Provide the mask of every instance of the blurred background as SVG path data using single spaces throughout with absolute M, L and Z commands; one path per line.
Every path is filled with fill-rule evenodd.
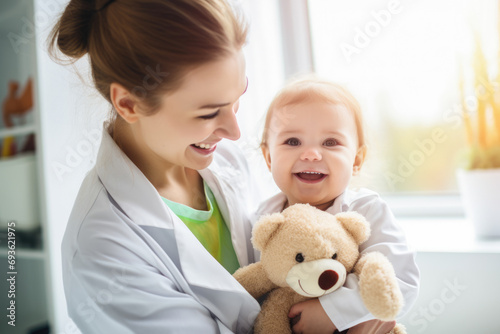
M 494 81 L 499 71 L 499 5 L 497 0 L 419 0 L 360 0 L 356 1 L 318 0 L 233 0 L 235 7 L 243 12 L 250 25 L 249 39 L 245 49 L 249 87 L 242 99 L 238 117 L 243 137 L 237 142 L 244 151 L 264 192 L 269 196 L 277 190 L 261 156 L 259 144 L 266 110 L 275 93 L 294 75 L 311 72 L 347 87 L 361 103 L 368 134 L 368 159 L 360 177 L 353 180 L 352 187 L 365 187 L 378 191 L 389 204 L 405 230 L 410 244 L 417 250 L 417 259 L 422 275 L 421 293 L 412 311 L 400 320 L 411 333 L 500 333 L 500 320 L 497 315 L 500 303 L 500 240 L 477 238 L 471 221 L 466 217 L 456 173 L 468 164 L 467 111 L 478 109 L 477 74 L 478 44 L 484 59 L 483 64 L 491 80 L 489 87 L 497 88 Z M 16 297 L 9 297 L 10 282 L 0 279 L 0 308 L 5 312 L 0 323 L 0 333 L 79 333 L 67 315 L 60 266 L 60 245 L 68 217 L 83 177 L 93 165 L 99 144 L 102 121 L 109 117 L 111 109 L 92 87 L 87 58 L 70 67 L 54 64 L 47 55 L 46 37 L 68 1 L 64 0 L 1 0 L 0 5 L 0 95 L 3 105 L 15 95 L 23 104 L 11 125 L 0 119 L 0 267 L 5 278 L 9 278 L 9 238 L 15 238 Z M 13 299 L 16 304 L 16 327 L 9 325 L 8 308 Z M 16 221 L 15 234 L 9 234 L 8 223 Z M 491 126 L 494 117 L 489 114 L 484 120 Z M 498 202 L 498 197 L 487 200 Z

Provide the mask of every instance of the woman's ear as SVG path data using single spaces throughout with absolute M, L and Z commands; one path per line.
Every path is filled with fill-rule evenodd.
M 267 166 L 270 172 L 271 170 L 271 161 L 270 152 L 267 144 L 262 144 L 261 146 L 261 150 L 265 160 Z
M 133 94 L 120 84 L 116 83 L 112 83 L 110 86 L 110 98 L 113 105 L 118 114 L 128 123 L 131 124 L 136 122 L 142 114 L 139 112 L 138 103 L 138 99 Z
M 362 166 L 365 160 L 367 149 L 366 145 L 362 145 L 362 146 L 358 148 L 353 166 L 353 176 L 359 174 Z

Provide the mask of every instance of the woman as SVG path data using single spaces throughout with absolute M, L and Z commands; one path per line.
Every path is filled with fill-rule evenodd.
M 246 27 L 224 0 L 123 0 L 99 1 L 71 0 L 53 31 L 51 41 L 62 53 L 76 60 L 88 53 L 96 89 L 113 105 L 116 116 L 104 125 L 102 141 L 95 167 L 88 174 L 82 185 L 66 229 L 62 247 L 64 287 L 70 315 L 83 333 L 247 333 L 260 309 L 258 303 L 230 276 L 235 269 L 254 261 L 250 237 L 251 226 L 248 218 L 258 196 L 254 189 L 245 160 L 233 144 L 222 139 L 236 140 L 241 135 L 235 118 L 239 99 L 246 89 L 245 62 L 241 49 L 246 39 Z
M 241 50 L 246 38 L 246 30 L 225 1 L 173 1 L 155 0 L 143 1 L 117 0 L 108 2 L 70 1 L 53 33 L 53 41 L 62 53 L 77 60 L 88 52 L 96 88 L 115 107 L 116 119 L 105 126 L 96 165 L 83 182 L 67 227 L 62 247 L 64 284 L 70 315 L 83 333 L 212 333 L 248 332 L 260 307 L 231 276 L 236 267 L 253 261 L 247 212 L 252 204 L 252 189 L 245 160 L 229 142 L 219 142 L 224 138 L 236 140 L 240 135 L 235 116 L 239 98 L 246 89 L 245 63 Z M 209 222 L 212 228 L 201 232 L 202 237 L 219 239 L 212 248 L 226 248 L 219 259 L 228 269 L 219 263 L 201 244 L 183 221 L 178 218 L 163 199 L 206 213 L 208 206 L 204 191 L 210 191 L 231 233 L 221 221 Z

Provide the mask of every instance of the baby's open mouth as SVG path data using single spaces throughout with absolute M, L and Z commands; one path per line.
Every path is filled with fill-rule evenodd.
M 316 172 L 302 172 L 294 174 L 300 179 L 306 181 L 319 181 L 326 177 L 327 175 L 322 173 Z

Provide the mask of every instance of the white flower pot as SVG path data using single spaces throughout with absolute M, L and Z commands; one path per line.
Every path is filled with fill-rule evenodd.
M 477 236 L 483 238 L 491 238 L 500 237 L 500 169 L 479 169 L 477 170 L 458 170 L 457 175 L 459 187 L 466 216 L 473 224 Z

